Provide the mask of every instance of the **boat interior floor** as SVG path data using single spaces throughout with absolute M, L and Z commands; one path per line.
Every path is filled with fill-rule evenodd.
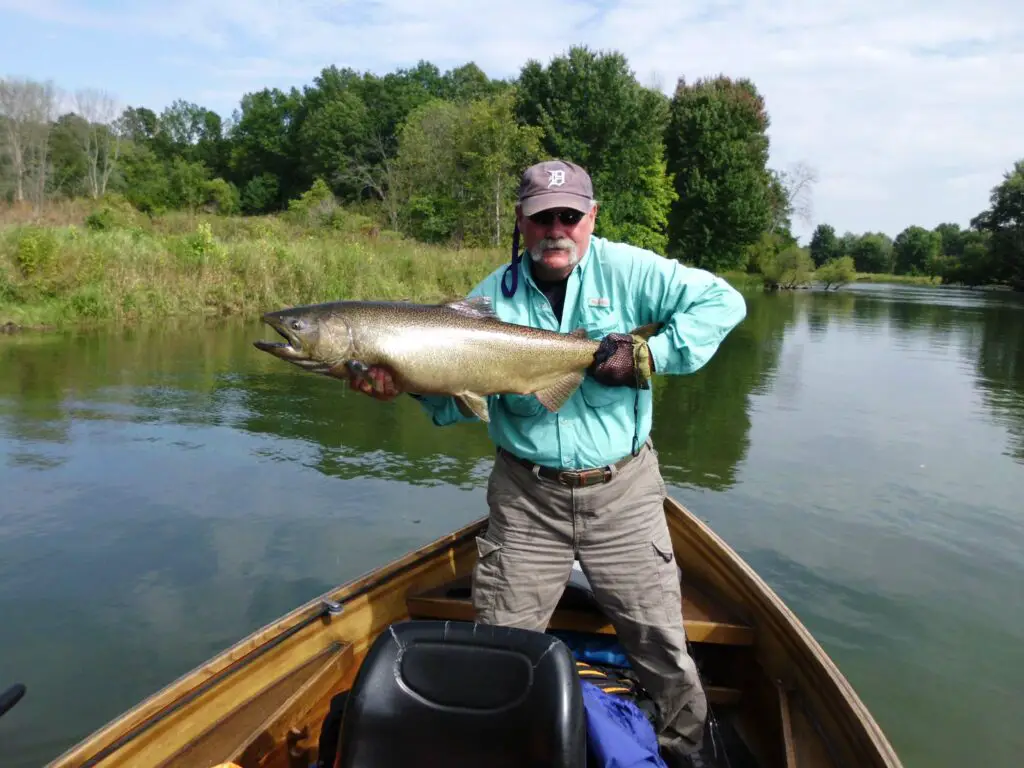
M 758 745 L 758 734 L 749 728 L 751 707 L 759 706 L 764 699 L 750 700 L 751 680 L 758 676 L 752 627 L 687 582 L 685 586 L 682 607 L 691 654 L 697 664 L 708 698 L 709 715 L 702 748 L 690 766 L 711 768 L 758 768 L 773 761 L 757 758 L 765 744 Z M 574 570 L 546 631 L 566 641 L 577 657 L 609 672 L 623 662 L 623 650 L 616 641 L 614 629 L 600 609 L 588 584 L 580 571 Z M 464 577 L 430 590 L 406 595 L 409 619 L 473 620 L 470 577 Z
M 703 743 L 696 760 L 692 761 L 694 768 L 760 768 L 760 764 L 753 755 L 736 728 L 736 714 L 729 706 L 717 707 L 712 706 L 709 711 L 709 716 L 705 731 Z

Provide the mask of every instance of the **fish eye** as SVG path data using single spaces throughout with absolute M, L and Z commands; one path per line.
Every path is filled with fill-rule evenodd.
M 301 331 L 305 327 L 305 323 L 299 318 L 291 319 L 290 325 L 291 329 L 295 331 Z

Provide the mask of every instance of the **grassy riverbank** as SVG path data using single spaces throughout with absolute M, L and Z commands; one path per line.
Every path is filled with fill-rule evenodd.
M 0 326 L 55 327 L 95 322 L 128 322 L 177 315 L 250 315 L 284 305 L 342 298 L 408 298 L 425 301 L 462 294 L 506 258 L 503 250 L 466 249 L 458 251 L 419 244 L 368 228 L 362 217 L 339 217 L 332 228 L 302 226 L 279 217 L 241 218 L 176 214 L 151 219 L 144 215 L 119 212 L 81 224 L 15 225 L 0 230 Z
M 506 248 L 457 250 L 421 244 L 375 228 L 368 218 L 336 209 L 327 221 L 311 222 L 306 214 L 248 218 L 176 213 L 151 218 L 128 207 L 115 205 L 95 210 L 76 205 L 50 211 L 45 220 L 0 216 L 0 327 L 52 328 L 110 322 L 123 323 L 181 315 L 251 315 L 280 306 L 344 298 L 375 298 L 429 301 L 462 294 L 508 258 Z M 759 288 L 762 276 L 738 272 L 723 276 L 742 290 Z M 891 276 L 857 276 L 861 279 L 895 281 Z

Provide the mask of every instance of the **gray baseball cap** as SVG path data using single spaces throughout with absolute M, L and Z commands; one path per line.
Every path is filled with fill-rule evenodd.
M 543 210 L 554 208 L 569 208 L 586 213 L 590 211 L 590 204 L 593 198 L 593 188 L 590 176 L 582 167 L 573 163 L 560 160 L 550 160 L 528 167 L 523 174 L 519 189 L 519 202 L 524 215 L 530 216 Z

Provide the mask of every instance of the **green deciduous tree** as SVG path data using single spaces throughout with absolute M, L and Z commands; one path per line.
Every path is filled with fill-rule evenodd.
M 397 192 L 401 208 L 402 230 L 426 241 L 495 245 L 505 242 L 511 234 L 514 224 L 514 208 L 518 179 L 523 167 L 537 160 L 540 154 L 540 129 L 516 123 L 513 118 L 514 96 L 513 92 L 503 92 L 491 98 L 464 103 L 434 100 L 414 110 L 402 129 L 395 169 Z
M 763 99 L 751 81 L 720 77 L 699 80 L 690 86 L 680 78 L 672 100 L 666 136 L 668 172 L 674 175 L 674 184 L 678 198 L 673 205 L 669 220 L 670 253 L 684 261 L 713 270 L 734 269 L 742 266 L 746 251 L 772 223 L 773 206 L 777 204 L 777 192 L 767 168 L 769 142 L 766 133 L 769 122 Z
M 809 246 L 809 252 L 816 266 L 820 266 L 831 260 L 845 255 L 842 250 L 842 245 L 836 235 L 834 227 L 826 223 L 818 224 L 813 232 Z
M 892 273 L 894 268 L 893 257 L 893 240 L 883 233 L 866 233 L 852 241 L 845 254 L 851 257 L 857 271 L 867 273 Z
M 1011 170 L 1005 173 L 1003 181 L 992 189 L 990 197 L 990 207 L 972 220 L 972 226 L 989 235 L 992 275 L 995 280 L 1004 282 L 1019 291 L 1024 291 L 1024 159 L 1016 162 Z
M 169 164 L 160 158 L 148 142 L 129 142 L 122 153 L 119 164 L 120 180 L 115 186 L 133 206 L 146 213 L 158 213 L 172 207 L 169 176 Z
M 243 188 L 243 205 L 248 212 L 255 213 L 284 208 L 287 200 L 307 189 L 312 181 L 304 171 L 298 147 L 297 134 L 301 124 L 299 118 L 302 108 L 302 95 L 296 88 L 286 93 L 277 88 L 246 94 L 242 98 L 240 111 L 230 132 L 231 146 L 230 166 L 233 180 Z M 251 185 L 255 185 L 250 192 L 245 192 Z
M 835 289 L 855 279 L 856 275 L 856 270 L 853 258 L 849 255 L 831 259 L 816 269 L 813 277 L 822 283 L 826 290 Z
M 814 264 L 807 249 L 796 247 L 791 247 L 777 253 L 765 253 L 759 266 L 763 279 L 764 286 L 769 290 L 790 289 L 810 283 L 814 275 Z
M 49 137 L 49 156 L 51 165 L 49 186 L 52 193 L 68 197 L 77 197 L 89 194 L 86 180 L 88 172 L 86 156 L 82 148 L 79 138 L 88 129 L 83 118 L 75 113 L 67 113 L 60 116 L 55 122 Z
M 577 45 L 565 55 L 555 58 L 546 66 L 531 60 L 522 69 L 519 80 L 517 114 L 527 124 L 541 128 L 546 155 L 578 163 L 590 172 L 601 208 L 595 229 L 596 235 L 620 238 L 637 245 L 663 252 L 667 249 L 667 215 L 674 196 L 664 157 L 663 133 L 668 117 L 666 97 L 641 85 L 620 53 L 599 53 Z
M 941 237 L 937 232 L 916 225 L 905 228 L 893 241 L 893 273 L 898 274 L 928 274 L 928 267 L 941 254 Z

